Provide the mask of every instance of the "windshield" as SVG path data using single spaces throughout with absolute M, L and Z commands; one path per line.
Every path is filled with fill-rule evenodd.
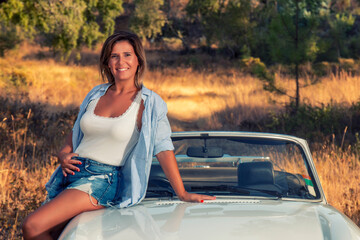
M 308 199 L 315 199 L 320 198 L 319 192 L 316 187 L 304 153 L 300 145 L 294 142 L 281 140 L 260 138 L 228 137 L 208 137 L 178 138 L 173 138 L 174 147 L 180 173 L 187 191 L 192 192 L 214 195 L 231 195 L 255 197 L 285 198 Z M 151 172 L 147 197 L 162 196 L 171 196 L 175 194 L 162 171 L 158 162 L 154 159 Z

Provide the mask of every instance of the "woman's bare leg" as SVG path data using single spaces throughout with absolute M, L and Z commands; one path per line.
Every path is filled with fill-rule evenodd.
M 91 202 L 88 194 L 79 190 L 73 189 L 68 189 L 59 194 L 58 196 L 46 204 L 42 206 L 33 213 L 26 218 L 23 224 L 23 236 L 25 240 L 30 239 L 52 239 L 50 232 L 58 226 L 65 223 L 72 218 L 77 215 L 81 213 L 86 211 L 90 211 L 100 209 L 105 207 L 101 206 L 94 206 L 92 202 L 96 204 L 97 202 L 93 197 Z

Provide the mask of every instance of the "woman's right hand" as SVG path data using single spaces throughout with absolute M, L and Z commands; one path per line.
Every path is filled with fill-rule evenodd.
M 82 162 L 78 160 L 74 159 L 71 158 L 79 155 L 76 153 L 61 153 L 61 152 L 57 155 L 60 163 L 61 169 L 62 167 L 62 172 L 65 177 L 69 174 L 74 175 L 76 170 L 78 173 L 80 170 L 79 168 L 74 165 L 78 164 L 82 164 Z

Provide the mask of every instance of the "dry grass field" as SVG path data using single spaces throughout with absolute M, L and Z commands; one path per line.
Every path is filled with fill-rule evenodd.
M 25 216 L 39 206 L 44 199 L 45 193 L 44 185 L 56 166 L 55 154 L 64 137 L 69 130 L 76 116 L 76 108 L 90 89 L 101 81 L 95 64 L 64 65 L 46 57 L 42 60 L 31 58 L 31 51 L 26 46 L 8 54 L 5 58 L 0 58 L 0 211 L 0 239 L 21 239 L 20 225 Z M 183 64 L 177 67 L 165 68 L 150 68 L 146 75 L 144 82 L 147 87 L 154 90 L 166 100 L 173 131 L 186 130 L 208 130 L 212 129 L 235 130 L 244 122 L 257 122 L 270 114 L 280 113 L 284 108 L 284 104 L 288 102 L 288 98 L 283 96 L 274 96 L 264 91 L 259 80 L 243 73 L 234 67 L 219 66 L 217 70 L 196 70 Z M 344 213 L 360 226 L 360 182 L 358 173 L 360 172 L 360 141 L 342 148 L 328 141 L 322 144 L 314 144 L 313 156 L 328 202 Z M 360 100 L 360 78 L 344 73 L 323 77 L 318 83 L 301 90 L 301 95 L 305 102 L 313 106 L 333 104 L 347 108 Z M 278 80 L 290 91 L 294 91 L 292 79 L 278 75 Z M 149 56 L 150 60 L 157 56 Z M 257 126 L 261 130 L 263 126 Z

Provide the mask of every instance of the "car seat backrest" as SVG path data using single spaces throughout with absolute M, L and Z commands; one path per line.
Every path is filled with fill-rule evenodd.
M 240 163 L 237 170 L 238 180 L 238 185 L 241 186 L 257 185 L 268 184 L 274 184 L 274 172 L 272 163 L 268 161 L 260 161 L 258 162 L 248 162 Z

